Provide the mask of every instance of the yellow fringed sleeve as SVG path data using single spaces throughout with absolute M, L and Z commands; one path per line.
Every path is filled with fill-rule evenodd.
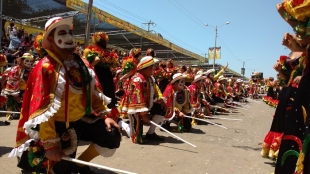
M 215 75 L 213 79 L 216 81 L 219 77 L 220 76 L 224 73 L 224 68 L 222 69 Z

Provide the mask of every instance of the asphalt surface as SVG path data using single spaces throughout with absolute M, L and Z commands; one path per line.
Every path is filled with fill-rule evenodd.
M 220 127 L 205 123 L 201 123 L 193 128 L 191 132 L 179 133 L 174 133 L 185 140 L 197 146 L 197 149 L 179 140 L 164 132 L 156 129 L 156 133 L 161 136 L 165 137 L 165 141 L 160 142 L 150 141 L 143 145 L 133 144 L 130 139 L 124 136 L 120 147 L 111 158 L 98 157 L 91 161 L 91 162 L 109 167 L 142 174 L 154 174 L 158 173 L 169 174 L 226 174 L 230 173 L 243 174 L 268 174 L 274 171 L 274 162 L 268 159 L 262 158 L 260 154 L 261 148 L 261 144 L 265 135 L 269 130 L 275 109 L 258 100 L 259 101 L 251 101 L 246 105 L 242 106 L 243 109 L 233 109 L 239 112 L 227 115 L 218 115 L 214 117 L 242 119 L 242 121 L 236 121 L 208 119 L 207 121 L 218 123 L 228 128 L 227 130 Z M 16 166 L 17 162 L 17 158 L 8 158 L 8 154 L 12 149 L 15 143 L 15 137 L 18 120 L 13 120 L 10 126 L 5 126 L 4 122 L 5 118 L 0 116 L 0 174 L 13 174 L 28 173 L 22 171 Z M 102 173 L 111 174 L 116 173 L 110 171 L 91 167 L 95 172 L 100 174 Z M 88 146 L 81 144 L 78 149 L 78 155 Z M 147 127 L 143 129 L 146 131 Z

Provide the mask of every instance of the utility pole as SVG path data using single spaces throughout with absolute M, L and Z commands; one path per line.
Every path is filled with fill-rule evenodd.
M 213 26 L 208 24 L 204 24 L 205 26 L 209 26 L 215 29 L 215 37 L 214 52 L 213 67 L 214 70 L 215 68 L 215 60 L 217 56 L 216 55 L 216 44 L 218 32 L 218 28 L 223 27 L 221 26 L 230 24 L 230 22 L 226 22 L 226 23 L 219 26 L 214 26 L 216 27 Z M 210 57 L 209 58 L 210 60 Z
M 208 63 L 207 59 L 206 55 L 207 57 L 207 53 L 205 53 L 201 55 L 204 55 L 205 58 L 204 63 Z
M 245 70 L 244 65 L 245 65 L 245 61 L 243 61 L 243 66 L 242 70 L 243 80 L 244 81 Z
M 0 24 L 1 28 L 5 28 L 1 26 L 4 24 L 2 22 L 3 5 L 3 0 L 0 0 L 1 1 L 0 4 L 0 9 L 1 7 L 0 12 Z M 5 34 L 6 30 L 7 29 L 4 29 L 4 33 L 2 33 L 1 38 L 2 40 L 2 38 L 6 33 Z M 2 52 L 2 48 L 0 43 L 0 49 Z M 1 32 L 3 32 L 2 30 Z
M 153 30 L 150 30 L 150 25 L 154 25 L 155 23 L 150 20 L 148 23 L 141 23 L 143 24 L 147 24 L 148 26 L 148 30 L 147 31 L 149 32 Z
M 215 65 L 216 53 L 216 44 L 218 31 L 218 27 L 216 25 L 215 29 L 216 33 L 215 36 L 215 40 L 214 53 L 213 65 L 213 69 L 215 69 Z
M 93 0 L 89 0 L 88 7 L 87 21 L 86 26 L 85 35 L 84 44 L 85 48 L 89 43 L 90 28 L 91 24 L 91 20 L 92 10 Z

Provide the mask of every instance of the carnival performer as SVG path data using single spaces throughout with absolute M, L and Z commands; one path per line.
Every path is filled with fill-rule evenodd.
M 212 99 L 213 94 L 213 90 L 214 86 L 213 81 L 213 76 L 215 71 L 214 69 L 210 69 L 205 72 L 204 73 L 205 77 L 206 75 L 205 83 L 205 87 L 206 91 L 205 92 L 205 96 L 207 97 L 207 101 L 212 105 L 215 105 L 216 104 L 213 98 Z
M 119 68 L 116 72 L 115 77 L 113 79 L 115 91 L 115 94 L 118 101 L 120 100 L 125 93 L 124 90 L 123 85 L 123 81 L 119 79 L 122 77 L 122 70 L 120 69 Z
M 227 79 L 227 77 L 226 79 L 223 75 L 221 76 L 216 80 L 218 81 L 214 84 L 213 95 L 214 93 L 213 98 L 217 104 L 221 103 L 225 104 L 223 106 L 227 105 L 225 103 L 225 101 L 226 99 L 229 94 L 225 89 L 224 84 L 226 83 Z
M 254 72 L 251 74 L 251 78 L 249 83 L 250 85 L 250 89 L 249 93 L 252 98 L 254 99 L 258 99 L 259 97 L 258 98 L 259 94 L 258 96 L 257 84 L 260 84 L 260 73 L 256 72 Z
M 215 74 L 215 69 L 211 69 L 209 73 L 209 78 L 213 80 L 211 81 L 214 83 L 216 83 L 216 82 L 220 76 L 224 75 L 223 74 L 226 70 L 227 69 L 229 64 L 228 63 L 227 61 L 225 68 L 224 66 L 220 71 Z
M 227 93 L 229 94 L 230 98 L 229 100 L 231 100 L 231 103 L 234 97 L 234 93 L 235 95 L 233 87 L 235 82 L 234 78 L 228 78 L 227 82 L 226 86 L 227 84 L 226 89 Z
M 3 89 L 5 88 L 6 81 L 5 80 L 4 73 L 0 75 L 1 82 L 0 85 L 0 107 L 3 111 L 5 109 L 7 104 L 7 100 L 6 96 L 1 94 Z M 3 72 L 4 68 L 7 64 L 8 62 L 5 54 L 0 53 L 0 69 L 1 73 Z
M 163 76 L 164 74 L 164 78 L 159 85 L 161 91 L 164 92 L 164 90 L 165 90 L 167 86 L 170 82 L 172 78 L 173 74 L 177 73 L 178 70 L 176 66 L 175 68 L 172 60 L 173 59 L 169 59 L 166 63 L 166 67 L 165 65 Z
M 190 66 L 186 67 L 186 73 L 185 71 L 186 76 L 187 76 L 185 80 L 185 84 L 187 87 L 190 86 L 194 79 L 195 75 L 195 74 L 192 73 L 192 70 Z
M 86 47 L 84 51 L 84 58 L 88 60 L 93 68 L 98 78 L 99 82 L 103 89 L 103 93 L 110 98 L 111 98 L 111 102 L 107 105 L 111 110 L 111 116 L 119 125 L 121 127 L 125 130 L 128 135 L 129 133 L 129 125 L 120 119 L 120 114 L 116 106 L 117 102 L 114 83 L 113 78 L 112 69 L 116 68 L 118 61 L 118 55 L 113 51 L 107 48 L 107 43 L 109 39 L 107 34 L 102 31 L 94 33 L 92 40 L 92 45 Z
M 20 160 L 18 166 L 26 170 L 30 168 L 33 172 L 62 174 L 67 173 L 91 173 L 89 167 L 63 160 L 62 159 L 63 154 L 72 158 L 76 157 L 76 152 L 79 140 L 84 140 L 90 142 L 88 148 L 80 155 L 78 159 L 88 162 L 99 155 L 107 156 L 111 156 L 120 145 L 121 136 L 119 127 L 113 119 L 108 117 L 107 100 L 103 94 L 99 83 L 94 72 L 87 61 L 74 53 L 74 36 L 72 32 L 72 27 L 73 17 L 69 18 L 53 17 L 46 22 L 45 27 L 46 32 L 42 41 L 42 46 L 48 53 L 34 68 L 30 73 L 24 95 L 22 109 L 17 131 L 16 144 L 15 148 L 10 153 L 9 157 L 19 156 Z
M 296 35 L 292 35 L 288 33 L 285 34 L 283 39 L 282 44 L 289 48 L 293 52 L 303 51 L 302 58 L 305 62 L 301 64 L 304 68 L 301 79 L 294 79 L 293 82 L 298 84 L 297 95 L 294 99 L 291 109 L 285 119 L 284 128 L 284 132 L 279 152 L 275 170 L 275 174 L 297 173 L 310 174 L 310 160 L 309 141 L 310 133 L 309 135 L 310 121 L 309 117 L 310 109 L 309 104 L 310 92 L 309 90 L 310 86 L 309 59 L 310 61 L 309 52 L 309 47 L 310 41 L 309 32 L 309 17 L 310 1 L 299 1 L 294 0 L 290 1 L 284 1 L 276 6 L 281 17 L 295 30 Z
M 192 108 L 190 102 L 189 90 L 185 87 L 185 80 L 186 76 L 181 73 L 177 73 L 175 74 L 174 74 L 170 83 L 165 90 L 163 94 L 163 97 L 167 99 L 167 110 L 165 118 L 165 122 L 162 126 L 167 129 L 169 130 L 170 128 L 170 123 L 173 123 L 177 125 L 177 130 L 178 132 L 189 131 L 191 128 L 191 123 L 190 118 L 185 117 L 183 116 L 187 115 L 191 116 L 191 110 Z
M 132 77 L 136 72 L 136 69 L 139 62 L 142 54 L 141 49 L 137 48 L 132 48 L 129 53 L 129 55 L 124 57 L 124 59 L 122 63 L 122 72 L 123 76 L 120 79 L 123 83 L 124 94 L 120 101 L 120 104 L 119 109 L 121 112 L 121 117 L 125 119 L 129 118 L 128 117 L 128 114 L 126 110 L 122 109 L 124 105 L 126 105 L 127 102 L 128 104 L 129 96 L 127 92 L 127 89 Z M 133 133 L 129 132 L 129 136 Z
M 273 98 L 271 99 L 275 99 L 275 95 L 274 88 L 275 87 L 274 78 L 273 77 L 269 77 L 267 84 L 266 84 L 268 89 L 267 92 L 267 96 Z
M 154 64 L 158 62 L 159 60 L 150 56 L 146 56 L 142 58 L 137 66 L 136 73 L 132 76 L 125 94 L 128 95 L 128 100 L 125 101 L 122 110 L 128 113 L 130 123 L 132 142 L 140 144 L 146 142 L 142 139 L 143 129 L 143 122 L 149 124 L 151 119 L 155 123 L 159 124 L 163 122 L 166 109 L 166 105 L 163 98 L 161 93 L 153 77 L 154 69 Z M 155 132 L 155 125 L 151 124 L 146 134 L 146 139 L 157 140 L 161 141 L 164 139 L 158 136 Z M 158 107 L 154 108 L 156 103 Z
M 100 32 L 96 32 L 92 37 L 92 45 L 86 47 L 84 51 L 84 58 L 87 59 L 94 68 L 96 74 L 105 94 L 110 98 L 111 98 L 111 102 L 108 105 L 109 108 L 114 108 L 116 103 L 115 92 L 113 82 L 113 75 L 111 69 L 115 68 L 117 65 L 118 60 L 118 56 L 117 53 L 107 48 L 107 43 L 109 39 L 107 34 L 105 32 L 101 31 Z
M 245 97 L 244 93 L 243 84 L 243 80 L 239 79 L 237 79 L 234 86 L 233 85 L 234 94 L 235 98 L 234 96 L 234 101 L 238 101 L 238 102 Z
M 124 57 L 124 59 L 122 63 L 122 72 L 123 76 L 119 79 L 122 80 L 129 79 L 135 73 L 136 67 L 139 62 L 141 58 L 142 53 L 140 48 L 133 48 L 129 51 L 129 55 Z
M 2 91 L 2 95 L 6 97 L 8 101 L 7 104 L 7 111 L 11 111 L 20 112 L 20 109 L 24 92 L 26 88 L 27 80 L 30 72 L 32 68 L 32 65 L 34 61 L 33 56 L 28 53 L 24 53 L 22 57 L 17 58 L 18 65 L 13 67 L 4 73 L 2 77 L 2 80 L 6 82 L 5 87 Z M 16 114 L 7 113 L 6 115 L 6 119 L 5 124 L 8 125 L 10 124 L 10 120 L 16 118 L 20 118 L 15 115 Z
M 157 85 L 158 83 L 159 89 L 160 87 L 161 81 L 164 80 L 164 76 L 165 70 L 164 70 L 162 62 L 161 62 L 157 64 L 155 64 L 154 73 L 153 77 L 155 78 Z
M 47 53 L 43 47 L 42 46 L 42 42 L 44 35 L 45 34 L 41 33 L 37 35 L 34 40 L 33 46 L 35 50 L 36 51 L 34 51 L 37 56 L 37 57 L 34 61 L 33 66 L 35 66 L 39 61 L 39 60 L 47 55 Z
M 296 97 L 297 88 L 297 84 L 292 81 L 299 76 L 300 79 L 303 68 L 300 63 L 301 59 L 301 52 L 295 52 L 291 53 L 289 57 L 285 56 L 280 56 L 280 58 L 274 66 L 274 69 L 278 72 L 285 83 L 284 87 L 282 89 L 282 93 L 281 93 L 278 105 L 277 105 L 275 113 L 273 117 L 273 121 L 270 130 L 265 137 L 264 141 L 262 145 L 263 147 L 261 153 L 263 158 L 268 158 L 272 160 L 276 160 L 278 151 L 281 143 L 282 137 L 284 130 L 284 126 L 285 118 L 290 110 L 295 97 Z
M 190 93 L 190 102 L 192 106 L 193 110 L 192 115 L 193 117 L 204 118 L 204 109 L 206 109 L 202 107 L 202 103 L 205 106 L 209 106 L 209 104 L 203 97 L 202 91 L 201 88 L 203 87 L 206 76 L 200 75 L 196 75 L 193 82 L 192 83 L 188 88 Z M 196 125 L 199 123 L 194 119 L 192 119 L 192 125 Z

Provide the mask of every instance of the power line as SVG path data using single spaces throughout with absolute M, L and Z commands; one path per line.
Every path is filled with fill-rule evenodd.
M 130 19 L 139 23 L 141 23 L 141 21 L 137 21 L 137 20 L 132 18 L 128 16 L 115 11 L 100 4 L 96 3 L 93 3 L 99 6 L 105 8 L 103 9 L 107 9 L 115 13 Z
M 150 25 L 155 25 L 155 23 L 151 21 L 150 21 L 146 23 L 141 23 L 147 25 L 148 25 L 148 30 L 147 31 L 149 32 L 153 30 L 150 30 Z
M 133 17 L 138 18 L 141 20 L 143 20 L 143 22 L 138 21 L 131 18 L 129 19 L 131 19 L 138 22 L 139 23 L 145 23 L 146 20 L 147 22 L 147 20 L 141 17 L 139 17 L 139 16 L 127 11 L 128 10 L 125 10 L 111 3 L 106 1 L 107 0 L 100 0 L 100 1 L 109 5 L 115 8 L 116 8 L 122 12 L 127 14 L 131 16 L 135 16 Z M 194 50 L 198 50 L 202 52 L 205 52 L 203 51 L 202 51 L 189 45 L 182 41 L 177 38 L 165 30 L 160 27 L 160 26 L 156 24 L 157 27 L 173 38 L 178 41 L 188 46 L 191 46 L 189 47 L 196 49 Z M 129 18 L 127 15 L 120 14 L 120 13 L 103 6 L 100 4 L 98 4 L 99 6 L 112 11 L 116 13 L 126 17 Z M 150 30 L 149 28 L 148 30 Z M 103 2 L 104 1 L 106 2 Z
M 172 4 L 183 13 L 199 26 L 205 28 L 203 29 L 211 33 L 209 29 L 210 28 L 204 27 L 202 26 L 203 22 L 202 22 L 197 18 L 183 6 L 178 2 L 175 0 L 174 1 L 180 5 L 178 6 L 180 6 L 195 19 L 196 19 L 196 21 L 194 20 L 189 16 L 185 13 L 178 7 L 169 0 L 170 3 Z M 236 59 L 238 59 L 229 48 L 222 39 L 218 36 L 221 41 L 227 49 L 232 56 Z M 195 22 L 198 21 L 199 21 L 199 23 Z M 213 32 L 212 34 L 214 34 Z
M 147 21 L 148 20 L 135 14 L 130 12 L 115 5 L 111 3 L 106 0 L 100 0 L 101 2 L 105 1 L 105 3 L 115 8 L 120 10 L 121 11 L 137 18 L 138 18 L 143 21 Z

